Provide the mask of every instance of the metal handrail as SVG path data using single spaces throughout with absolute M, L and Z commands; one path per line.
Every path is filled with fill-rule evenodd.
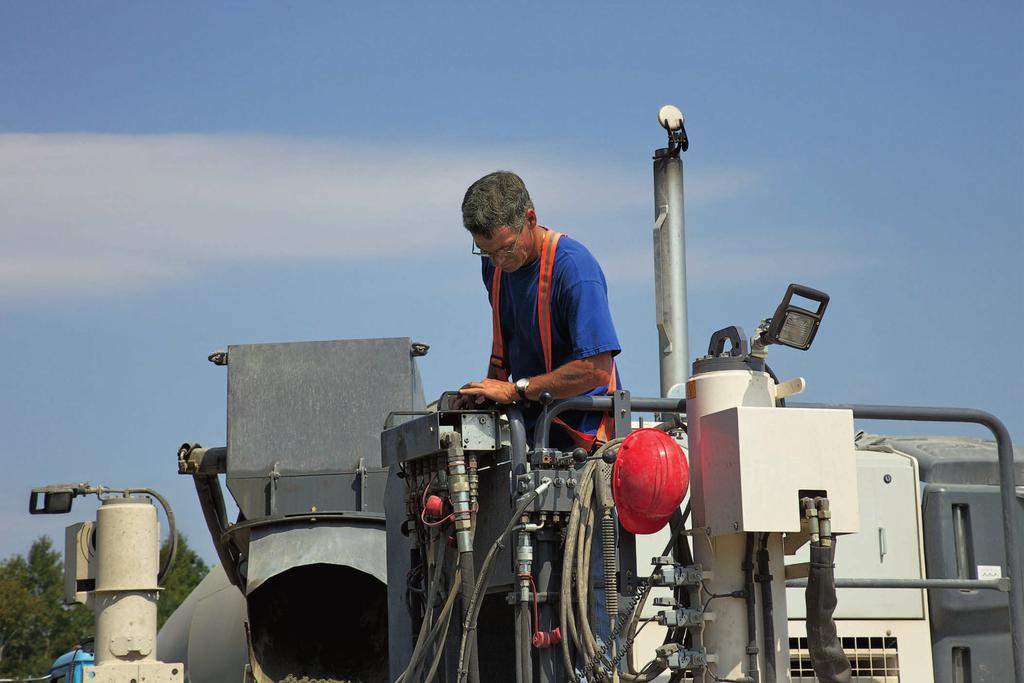
M 551 425 L 555 418 L 567 411 L 600 412 L 610 412 L 613 407 L 613 398 L 609 396 L 579 396 L 554 402 L 546 405 L 538 418 L 534 428 L 534 448 L 548 448 Z M 651 397 L 630 397 L 630 410 L 637 412 L 649 412 L 686 414 L 686 399 Z
M 851 404 L 792 404 L 788 407 L 798 408 L 851 410 L 855 418 L 864 419 L 933 422 L 950 422 L 979 424 L 989 429 L 996 439 L 999 469 L 999 481 L 1007 572 L 1009 581 L 1008 596 L 1012 649 L 1016 682 L 1024 683 L 1024 601 L 1021 596 L 1024 582 L 1017 549 L 1018 543 L 1015 512 L 1017 504 L 1013 446 L 1010 436 L 1004 424 L 992 414 L 980 410 L 944 407 L 915 407 Z
M 928 589 L 993 590 L 1010 593 L 1010 580 L 1006 576 L 996 579 L 886 579 L 864 578 L 836 578 L 835 583 L 836 588 Z M 787 579 L 786 588 L 807 588 L 808 578 Z

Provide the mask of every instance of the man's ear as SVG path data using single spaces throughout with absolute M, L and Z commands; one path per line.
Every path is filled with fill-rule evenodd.
M 525 227 L 530 228 L 534 228 L 537 224 L 537 216 L 535 211 L 532 207 L 526 210 L 526 216 Z

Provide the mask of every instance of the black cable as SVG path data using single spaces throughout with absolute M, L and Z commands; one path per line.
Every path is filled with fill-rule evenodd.
M 765 370 L 770 377 L 775 383 L 776 385 L 780 383 L 779 382 L 778 377 L 767 363 L 765 363 Z M 786 407 L 785 398 L 780 398 L 776 400 L 776 407 Z
M 617 669 L 622 658 L 631 651 L 635 640 L 650 621 L 645 621 L 631 636 L 627 637 L 624 645 L 613 660 L 611 670 L 613 671 Z M 646 669 L 647 665 L 643 668 Z
M 702 612 L 706 611 L 708 606 L 714 599 L 723 598 L 734 598 L 739 599 L 745 597 L 745 591 L 739 590 L 728 593 L 723 593 L 719 594 L 710 592 L 704 585 L 704 590 L 709 594 L 709 598 L 703 603 Z
M 758 655 L 756 621 L 756 610 L 754 586 L 754 559 L 755 535 L 747 532 L 745 542 L 745 553 L 742 567 L 744 574 L 744 587 L 747 622 L 747 641 L 746 654 L 748 658 L 747 676 L 757 681 L 758 673 Z M 766 650 L 766 660 L 769 654 Z
M 176 525 L 174 515 L 170 505 L 164 497 L 152 489 L 146 488 L 133 488 L 124 490 L 125 495 L 137 493 L 142 493 L 151 496 L 159 501 L 164 509 L 168 523 L 169 531 L 168 541 L 169 547 L 169 551 L 167 556 L 162 563 L 158 573 L 157 582 L 160 586 L 164 585 L 166 579 L 175 562 L 177 551 L 177 538 Z
M 768 533 L 762 533 L 758 555 L 758 573 L 757 580 L 760 584 L 762 604 L 763 640 L 765 667 L 765 683 L 776 683 L 775 636 L 772 588 L 771 584 L 770 561 L 767 545 L 768 541 Z

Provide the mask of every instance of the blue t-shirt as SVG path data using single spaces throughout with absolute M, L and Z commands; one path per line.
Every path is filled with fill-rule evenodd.
M 553 369 L 571 361 L 591 357 L 606 351 L 616 355 L 621 351 L 609 309 L 606 280 L 598 262 L 583 245 L 564 234 L 557 244 L 552 280 L 551 331 Z M 514 378 L 531 377 L 546 373 L 537 317 L 537 299 L 539 258 L 514 272 L 503 272 L 500 291 L 501 321 L 509 374 Z M 578 431 L 595 435 L 602 414 L 569 412 L 561 416 L 564 421 Z M 490 301 L 492 281 L 495 267 L 490 258 L 482 257 L 482 274 Z M 565 448 L 570 443 L 563 429 L 552 427 L 551 446 Z M 531 443 L 533 424 L 539 411 L 538 406 L 530 406 L 524 413 Z M 607 394 L 607 386 L 601 386 L 587 393 L 593 395 Z M 622 386 L 616 371 L 617 386 Z

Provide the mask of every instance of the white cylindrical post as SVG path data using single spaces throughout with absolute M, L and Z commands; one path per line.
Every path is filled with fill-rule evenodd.
M 690 491 L 694 523 L 693 550 L 695 562 L 713 575 L 703 586 L 708 593 L 727 594 L 744 589 L 745 533 L 710 536 L 700 532 L 706 521 L 705 506 L 715 505 L 717 501 L 705 501 L 702 488 L 703 467 L 715 454 L 703 451 L 700 433 L 700 421 L 703 416 L 734 407 L 773 407 L 776 400 L 776 385 L 767 373 L 749 369 L 727 369 L 696 373 L 687 383 L 688 432 L 690 448 Z M 718 660 L 712 665 L 719 678 L 736 679 L 746 673 L 748 636 L 746 604 L 742 598 L 716 598 L 708 604 L 708 611 L 714 613 L 714 618 L 706 622 L 695 642 L 696 648 L 703 648 Z M 788 634 L 786 630 L 783 554 L 780 533 L 769 536 L 769 547 L 774 599 L 775 653 L 761 653 L 762 668 L 765 657 L 775 656 L 778 680 L 788 680 Z M 697 680 L 712 681 L 710 674 L 701 680 L 699 673 Z M 757 631 L 761 633 L 762 621 L 759 617 Z M 758 615 L 762 606 L 758 597 Z
M 105 499 L 97 513 L 96 536 L 96 575 L 95 598 L 96 622 L 95 654 L 97 667 L 108 663 L 156 661 L 156 653 L 159 547 L 159 530 L 156 509 L 148 499 L 135 497 Z

